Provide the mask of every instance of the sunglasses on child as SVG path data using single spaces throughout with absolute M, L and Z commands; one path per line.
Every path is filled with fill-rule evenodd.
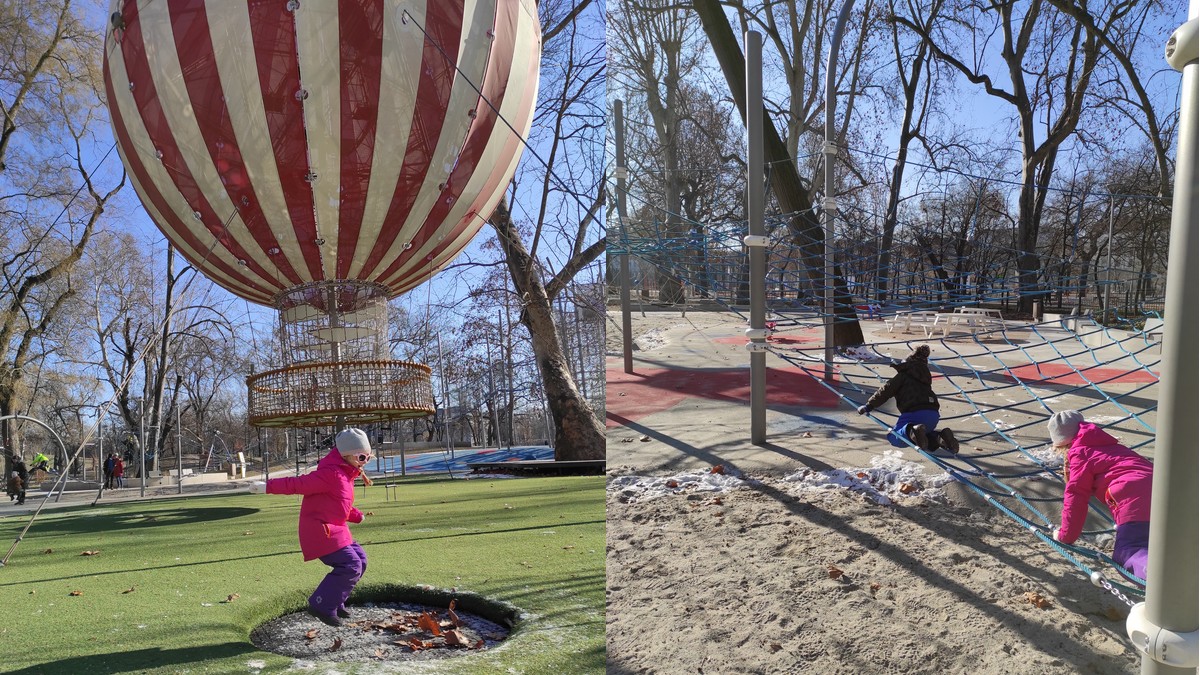
M 356 459 L 360 462 L 366 462 L 372 455 L 369 453 L 362 453 L 355 455 Z

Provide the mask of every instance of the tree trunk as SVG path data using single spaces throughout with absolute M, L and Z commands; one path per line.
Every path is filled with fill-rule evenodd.
M 551 299 L 539 275 L 534 261 L 517 233 L 505 198 L 499 202 L 489 221 L 497 233 L 516 292 L 524 300 L 520 321 L 529 330 L 535 355 L 539 365 L 555 427 L 554 447 L 556 460 L 601 460 L 605 458 L 604 428 L 580 393 L 570 371 L 553 318 Z
M 770 185 L 782 212 L 796 214 L 788 219 L 788 226 L 793 236 L 793 244 L 801 251 L 803 263 L 808 276 L 818 288 L 823 285 L 824 257 L 827 248 L 821 224 L 812 214 L 812 195 L 800 178 L 798 170 L 767 111 L 749 111 L 764 116 L 764 161 L 770 168 Z M 693 4 L 730 88 L 730 92 L 745 120 L 747 113 L 745 74 L 745 60 L 722 6 L 715 0 L 694 0 Z M 861 345 L 865 341 L 847 285 L 837 265 L 833 269 L 834 301 L 834 346 Z

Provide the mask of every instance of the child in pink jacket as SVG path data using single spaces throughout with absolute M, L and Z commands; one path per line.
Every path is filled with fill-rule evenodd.
M 336 436 L 334 449 L 319 462 L 316 470 L 298 477 L 287 477 L 255 482 L 250 487 L 250 492 L 274 494 L 302 494 L 298 530 L 300 546 L 305 560 L 319 559 L 332 568 L 309 598 L 310 613 L 327 625 L 341 626 L 341 619 L 351 616 L 344 604 L 366 569 L 367 557 L 361 546 L 352 537 L 346 522 L 363 522 L 364 514 L 353 506 L 355 479 L 361 475 L 368 486 L 372 483 L 361 470 L 372 455 L 367 435 L 359 429 L 346 429 Z
M 1082 414 L 1074 409 L 1053 414 L 1048 423 L 1048 430 L 1054 447 L 1064 454 L 1064 472 L 1066 480 L 1061 527 L 1054 530 L 1054 538 L 1063 543 L 1072 544 L 1081 533 L 1087 513 L 1089 499 L 1094 496 L 1106 503 L 1117 525 L 1113 559 L 1140 579 L 1145 579 L 1147 560 L 1153 466 L 1151 462 L 1121 444 L 1099 426 L 1085 422 Z

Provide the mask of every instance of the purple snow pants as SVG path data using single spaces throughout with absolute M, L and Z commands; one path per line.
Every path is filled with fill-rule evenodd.
M 356 541 L 349 545 L 319 558 L 325 564 L 332 568 L 309 598 L 309 604 L 313 611 L 326 616 L 335 616 L 338 609 L 344 609 L 344 604 L 355 586 L 365 572 L 367 565 L 366 553 Z
M 1116 539 L 1114 547 L 1113 560 L 1127 569 L 1140 579 L 1145 579 L 1148 555 L 1149 521 L 1135 521 L 1118 525 L 1116 529 Z

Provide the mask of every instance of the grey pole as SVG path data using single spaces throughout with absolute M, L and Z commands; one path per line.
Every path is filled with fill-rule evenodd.
M 844 0 L 831 39 L 826 68 L 825 99 L 824 160 L 824 188 L 823 215 L 825 274 L 824 302 L 825 326 L 825 381 L 833 381 L 834 335 L 834 325 L 835 317 L 833 297 L 834 281 L 832 253 L 830 249 L 833 238 L 833 224 L 837 209 L 836 201 L 833 196 L 834 188 L 834 164 L 838 150 L 834 137 L 836 98 L 836 79 L 835 74 L 840 45 L 854 0 Z
M 145 466 L 146 438 L 146 434 L 144 412 L 144 396 L 139 403 L 140 418 L 139 422 L 140 428 L 141 446 L 139 450 L 140 497 L 144 497 L 146 485 Z
M 1146 600 L 1133 608 L 1127 621 L 1127 631 L 1136 648 L 1143 653 L 1141 674 L 1160 675 L 1196 672 L 1197 657 L 1198 571 L 1198 474 L 1196 426 L 1200 361 L 1194 338 L 1200 331 L 1195 308 L 1200 300 L 1197 247 L 1200 243 L 1198 147 L 1200 111 L 1197 103 L 1200 87 L 1197 61 L 1200 0 L 1190 0 L 1189 22 L 1175 32 L 1167 46 L 1167 62 L 1183 74 L 1164 317 L 1159 408 L 1155 449 Z
M 177 423 L 177 480 L 178 494 L 183 494 L 182 477 L 182 439 L 181 414 L 180 407 L 176 403 Z
M 745 34 L 746 62 L 746 124 L 748 140 L 747 173 L 747 203 L 748 235 L 744 240 L 749 256 L 750 298 L 750 329 L 746 332 L 748 339 L 747 348 L 750 352 L 751 427 L 751 443 L 757 445 L 764 445 L 766 441 L 766 353 L 767 349 L 765 323 L 765 253 L 766 241 L 764 221 L 764 161 L 762 83 L 762 36 L 759 32 L 749 31 Z
M 1109 301 L 1110 294 L 1113 244 L 1114 201 L 1114 197 L 1110 194 L 1108 238 L 1107 241 L 1107 263 L 1105 289 L 1103 305 L 1103 309 L 1106 323 L 1108 321 Z
M 616 149 L 616 159 L 615 174 L 617 186 L 617 202 L 619 230 L 621 238 L 619 260 L 621 314 L 622 318 L 624 373 L 633 374 L 633 362 L 631 310 L 631 278 L 628 254 L 628 234 L 626 226 L 626 189 L 627 169 L 625 160 L 623 106 L 623 101 L 618 99 L 614 103 L 614 129 Z

